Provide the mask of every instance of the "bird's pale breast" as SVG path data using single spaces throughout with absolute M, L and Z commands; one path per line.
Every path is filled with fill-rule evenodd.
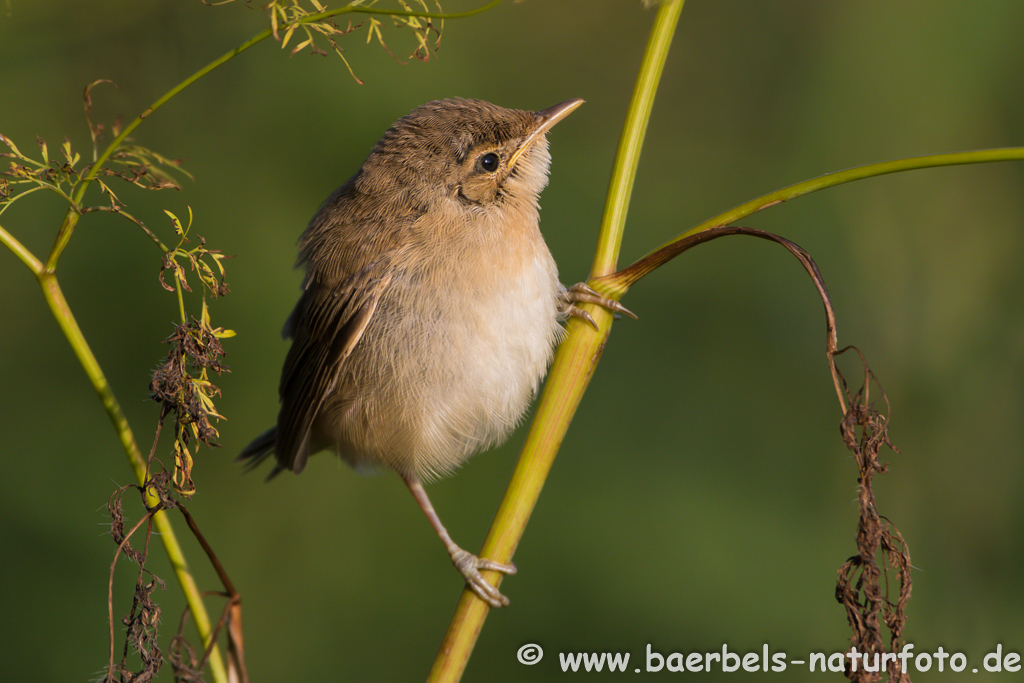
M 511 223 L 485 213 L 472 228 L 455 235 L 432 258 L 429 250 L 419 250 L 420 258 L 409 267 L 396 272 L 371 321 L 348 362 L 334 394 L 317 420 L 316 430 L 348 463 L 360 468 L 382 466 L 427 477 L 448 472 L 473 454 L 504 441 L 524 414 L 549 363 L 560 333 L 559 300 L 562 290 L 553 259 L 538 230 L 536 213 L 532 206 L 514 224 L 515 233 L 501 234 Z

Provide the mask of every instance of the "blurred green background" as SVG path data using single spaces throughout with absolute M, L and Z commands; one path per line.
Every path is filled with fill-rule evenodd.
M 419 103 L 447 96 L 479 97 L 510 107 L 539 109 L 575 96 L 588 102 L 550 135 L 554 164 L 541 215 L 544 231 L 567 284 L 586 278 L 617 139 L 653 13 L 638 2 L 504 2 L 484 16 L 446 22 L 440 48 L 428 64 L 405 59 L 414 46 L 408 33 L 384 31 L 402 65 L 365 39 L 366 27 L 342 40 L 360 86 L 337 57 L 293 56 L 266 41 L 186 90 L 135 131 L 138 142 L 183 162 L 195 178 L 179 193 L 120 189 L 128 210 L 171 241 L 162 209 L 197 216 L 194 231 L 227 254 L 231 295 L 212 304 L 213 322 L 239 332 L 227 345 L 230 374 L 221 377 L 221 450 L 200 452 L 192 510 L 242 594 L 251 680 L 423 680 L 462 588 L 440 545 L 397 476 L 361 477 L 323 454 L 299 477 L 244 476 L 233 455 L 275 419 L 278 372 L 287 347 L 277 335 L 298 294 L 293 243 L 324 197 L 354 172 L 386 127 Z M 822 310 L 807 276 L 782 249 L 757 240 L 729 238 L 692 251 L 639 284 L 624 300 L 641 320 L 618 322 L 515 559 L 521 573 L 503 584 L 513 606 L 489 616 L 465 681 L 559 681 L 558 651 L 629 651 L 639 667 L 647 642 L 660 652 L 718 650 L 803 653 L 842 651 L 850 633 L 833 595 L 836 569 L 855 551 L 856 468 L 837 435 L 839 414 L 824 358 Z M 876 480 L 879 507 L 905 534 L 916 570 L 906 635 L 919 651 L 963 651 L 974 666 L 997 645 L 1024 652 L 1024 496 L 1024 192 L 1024 166 L 1003 164 L 916 172 L 860 182 L 777 206 L 744 222 L 795 239 L 817 259 L 835 300 L 840 340 L 863 349 L 893 404 L 891 473 Z M 895 157 L 1024 143 L 1024 4 L 1016 0 L 825 3 L 690 0 L 684 10 L 655 107 L 629 216 L 622 265 L 699 221 L 757 195 L 825 172 Z M 107 418 L 27 271 L 9 251 L 0 249 L 0 421 L 4 452 L 0 490 L 1 680 L 84 681 L 107 661 L 106 590 L 111 552 L 105 504 L 113 489 L 133 479 Z M 175 83 L 265 27 L 265 13 L 240 3 L 214 8 L 190 1 L 78 3 L 9 0 L 0 16 L 0 132 L 35 154 L 34 136 L 90 149 L 80 96 L 85 85 L 101 77 L 118 83 L 94 90 L 96 121 L 131 120 Z M 164 355 L 177 304 L 157 283 L 159 254 L 136 227 L 96 213 L 83 219 L 59 267 L 64 289 L 144 448 L 149 449 L 158 408 L 146 397 L 149 372 Z M 526 431 L 523 427 L 505 447 L 473 459 L 458 475 L 428 487 L 435 505 L 458 542 L 479 549 Z M 0 222 L 39 256 L 47 252 L 64 210 L 56 197 L 42 193 L 17 203 Z M 175 629 L 183 602 L 159 547 L 151 565 L 169 584 L 161 600 L 165 634 Z M 134 572 L 124 561 L 117 574 L 115 613 L 128 612 Z M 203 589 L 218 588 L 195 543 L 185 546 Z M 514 658 L 523 643 L 541 643 L 548 656 L 529 669 Z M 819 680 L 820 674 L 789 670 L 786 680 Z M 451 0 L 446 11 L 475 6 Z

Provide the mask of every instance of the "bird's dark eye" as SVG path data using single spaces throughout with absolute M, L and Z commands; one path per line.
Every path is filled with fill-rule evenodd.
M 481 170 L 490 173 L 496 171 L 499 166 L 500 158 L 498 154 L 492 152 L 486 154 L 479 158 L 478 165 Z

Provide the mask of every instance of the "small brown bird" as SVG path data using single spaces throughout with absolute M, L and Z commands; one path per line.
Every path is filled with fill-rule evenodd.
M 560 321 L 571 315 L 594 321 L 574 303 L 589 302 L 632 315 L 617 303 L 580 284 L 567 290 L 559 282 L 556 265 L 538 229 L 538 196 L 546 183 L 550 159 L 545 133 L 584 102 L 577 98 L 537 112 L 506 109 L 480 100 L 450 99 L 425 103 L 394 124 L 379 141 L 358 172 L 327 199 L 299 240 L 299 263 L 307 266 L 302 295 L 282 332 L 292 339 L 279 386 L 281 404 L 277 425 L 254 440 L 239 457 L 256 463 L 273 453 L 278 461 L 271 477 L 285 469 L 301 473 L 311 455 L 329 448 L 356 469 L 391 468 L 402 477 L 471 588 L 493 607 L 508 605 L 508 600 L 480 575 L 480 568 L 514 574 L 516 567 L 476 557 L 454 543 L 436 514 L 420 481 L 449 473 L 475 453 L 503 442 L 521 419 L 545 373 L 562 332 Z

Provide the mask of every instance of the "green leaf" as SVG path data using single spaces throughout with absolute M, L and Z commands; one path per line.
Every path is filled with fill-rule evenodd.
M 164 210 L 164 213 L 170 217 L 172 221 L 172 225 L 174 229 L 175 233 L 184 238 L 187 232 L 182 228 L 181 222 L 175 214 L 168 210 Z

